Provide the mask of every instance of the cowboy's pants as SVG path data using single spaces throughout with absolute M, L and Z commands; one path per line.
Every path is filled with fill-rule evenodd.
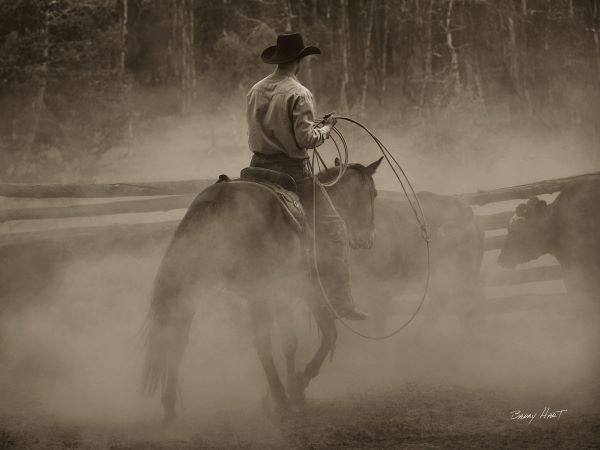
M 251 162 L 251 166 L 275 170 L 290 175 L 296 182 L 300 199 L 306 213 L 309 227 L 313 229 L 313 218 L 315 229 L 311 230 L 316 234 L 316 258 L 319 276 L 331 304 L 340 313 L 348 309 L 353 309 L 353 302 L 350 286 L 350 276 L 348 260 L 348 236 L 345 222 L 333 208 L 323 194 L 318 185 L 313 185 L 313 180 L 307 166 L 307 160 L 294 160 L 284 155 L 271 157 L 255 154 Z M 306 244 L 313 268 L 312 259 L 314 258 L 312 236 Z M 314 267 L 311 273 L 316 284 L 315 276 Z M 317 191 L 313 195 L 313 188 Z

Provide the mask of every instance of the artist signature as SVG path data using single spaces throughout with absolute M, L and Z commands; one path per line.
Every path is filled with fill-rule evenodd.
M 526 412 L 519 410 L 514 410 L 510 412 L 510 420 L 524 421 L 528 421 L 528 423 L 532 423 L 535 420 L 550 420 L 554 419 L 559 420 L 562 414 L 568 411 L 567 409 L 552 410 L 548 407 L 546 407 L 540 412 Z

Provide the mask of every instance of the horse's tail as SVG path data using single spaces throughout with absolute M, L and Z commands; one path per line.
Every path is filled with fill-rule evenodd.
M 214 202 L 194 202 L 175 233 L 157 274 L 150 307 L 145 327 L 146 351 L 143 373 L 143 391 L 150 395 L 155 394 L 159 386 L 163 394 L 170 374 L 177 370 L 188 342 L 189 329 L 195 310 L 195 303 L 192 291 L 202 266 L 195 238 L 202 235 L 204 224 L 213 217 L 212 213 L 216 206 Z
M 164 389 L 170 371 L 177 367 L 187 344 L 187 337 L 189 326 L 185 326 L 189 321 L 186 317 L 186 308 L 180 295 L 168 295 L 162 286 L 156 286 L 146 324 L 146 352 L 143 373 L 143 390 L 150 395 L 155 394 L 159 386 Z

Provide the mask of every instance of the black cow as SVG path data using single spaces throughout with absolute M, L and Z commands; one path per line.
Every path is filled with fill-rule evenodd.
M 374 327 L 379 334 L 384 328 L 392 298 L 402 294 L 417 294 L 414 299 L 400 306 L 408 314 L 415 308 L 423 290 L 426 268 L 426 252 L 420 229 L 408 204 L 401 194 L 382 193 L 375 201 L 377 238 L 372 250 L 351 252 L 353 286 L 358 299 L 371 302 L 367 308 L 373 315 Z M 478 305 L 482 297 L 480 282 L 480 267 L 483 254 L 483 232 L 478 228 L 471 208 L 457 198 L 424 192 L 418 194 L 426 217 L 431 238 L 431 279 L 429 289 L 430 305 L 426 307 L 427 313 L 457 314 L 465 319 Z
M 537 258 L 545 254 L 550 254 L 556 257 L 562 268 L 564 282 L 568 292 L 580 298 L 594 299 L 600 297 L 600 176 L 572 182 L 566 185 L 554 201 L 549 205 L 536 197 L 532 197 L 525 203 L 519 205 L 509 224 L 508 233 L 498 260 L 499 264 L 506 268 L 513 268 L 517 265 Z

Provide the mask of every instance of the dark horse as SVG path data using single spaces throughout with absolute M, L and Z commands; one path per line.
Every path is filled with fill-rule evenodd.
M 225 182 L 212 185 L 197 196 L 179 225 L 162 262 L 156 278 L 149 316 L 147 351 L 144 372 L 145 390 L 152 395 L 160 387 L 166 421 L 174 418 L 179 365 L 186 347 L 197 298 L 207 298 L 224 286 L 247 300 L 252 319 L 255 347 L 267 377 L 271 396 L 278 410 L 286 409 L 291 401 L 301 401 L 306 387 L 318 373 L 326 356 L 333 349 L 337 336 L 334 319 L 327 309 L 321 296 L 310 280 L 304 239 L 290 223 L 276 196 L 264 186 L 245 182 Z M 351 245 L 364 248 L 372 245 L 374 236 L 374 199 L 376 195 L 373 176 L 381 160 L 366 166 L 350 164 L 340 181 L 327 191 L 348 228 Z M 321 333 L 321 342 L 315 354 L 303 371 L 296 372 L 295 355 L 298 343 L 293 327 L 293 297 L 303 292 Z M 286 387 L 281 381 L 272 357 L 271 331 L 274 320 L 278 325 L 282 336 L 287 374 Z M 318 175 L 320 180 L 334 179 L 341 168 L 336 167 Z

